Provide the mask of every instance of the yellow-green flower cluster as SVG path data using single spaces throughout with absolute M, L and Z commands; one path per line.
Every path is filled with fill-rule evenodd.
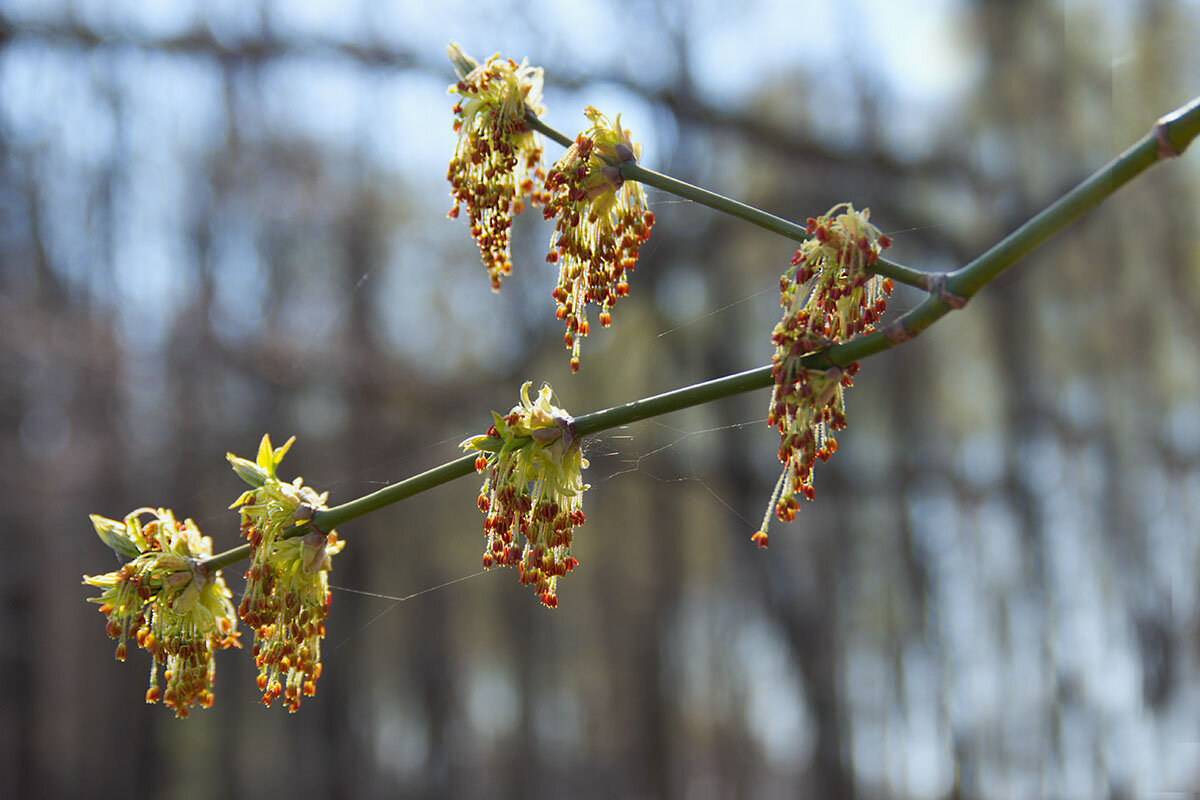
M 655 220 L 640 182 L 622 180 L 619 163 L 638 160 L 642 148 L 631 140 L 629 131 L 621 128 L 619 115 L 614 123 L 590 105 L 585 112 L 591 124 L 548 173 L 546 187 L 551 195 L 543 213 L 547 219 L 558 218 L 546 261 L 559 264 L 559 279 L 553 295 L 557 303 L 556 316 L 567 324 L 563 342 L 571 351 L 571 370 L 579 370 L 580 339 L 588 334 L 587 303 L 593 303 L 601 308 L 599 318 L 603 327 L 611 325 L 611 309 L 617 299 L 629 293 L 628 273 L 635 268 L 640 247 L 648 239 Z
M 545 201 L 541 138 L 526 123 L 526 111 L 539 115 L 545 112 L 541 104 L 543 70 L 494 55 L 479 65 L 453 43 L 447 49 L 459 79 L 448 91 L 461 96 L 454 108 L 454 130 L 460 136 L 447 173 L 455 203 L 448 216 L 458 217 L 460 206 L 465 205 L 471 227 L 494 291 L 498 291 L 503 277 L 512 273 L 510 234 L 513 216 L 523 210 L 526 198 L 536 205 Z
M 115 656 L 123 661 L 126 655 L 126 640 L 132 633 L 138 646 L 151 654 L 150 686 L 145 697 L 148 703 L 160 699 L 158 680 L 159 665 L 165 666 L 166 691 L 160 694 L 166 705 L 174 709 L 178 717 L 187 717 L 192 705 L 212 706 L 216 650 L 239 645 L 230 593 L 218 571 L 207 569 L 202 560 L 211 555 L 211 539 L 203 536 L 191 518 L 179 525 L 171 511 L 164 509 L 139 508 L 120 521 L 92 515 L 91 519 L 101 540 L 119 554 L 133 559 L 116 571 L 98 576 L 84 576 L 84 583 L 103 589 L 100 597 L 91 599 L 108 618 L 106 632 L 119 641 Z M 143 523 L 143 515 L 153 518 Z
M 259 669 L 258 687 L 263 693 L 262 702 L 268 706 L 281 694 L 290 712 L 299 709 L 302 696 L 312 696 L 321 671 L 320 645 L 331 600 L 328 582 L 332 556 L 344 547 L 335 532 L 324 533 L 309 525 L 307 531 L 297 536 L 285 536 L 291 528 L 310 519 L 318 511 L 326 509 L 327 492 L 319 494 L 303 484 L 301 477 L 287 484 L 277 477 L 276 470 L 295 437 L 279 448 L 273 448 L 269 436 L 263 436 L 255 463 L 227 453 L 236 472 L 254 488 L 244 493 L 231 507 L 240 509 L 242 531 L 251 544 L 251 563 L 246 573 L 247 586 L 237 614 L 254 630 L 253 654 Z
M 867 270 L 892 241 L 869 221 L 870 209 L 858 211 L 849 203 L 841 203 L 818 218 L 808 218 L 807 225 L 808 237 L 793 256 L 789 270 L 780 278 L 781 305 L 785 310 L 783 318 L 772 334 L 778 357 L 794 358 L 819 349 L 831 343 L 845 341 L 858 334 L 870 332 L 885 309 L 893 285 L 891 280 L 873 274 Z
M 812 473 L 816 460 L 828 460 L 837 449 L 837 440 L 830 434 L 845 427 L 844 389 L 852 385 L 859 362 L 823 371 L 803 368 L 800 360 L 807 354 L 872 330 L 885 309 L 894 284 L 867 271 L 892 241 L 869 222 L 869 209 L 858 210 L 844 202 L 817 218 L 808 219 L 807 230 L 810 235 L 795 253 L 790 268 L 780 279 L 781 304 L 785 313 L 770 337 L 776 348 L 772 361 L 775 385 L 768 412 L 768 424 L 781 432 L 779 459 L 785 466 L 774 490 L 762 526 L 751 538 L 761 547 L 768 546 L 767 528 L 772 512 L 783 521 L 792 521 L 799 506 L 797 496 L 814 499 Z
M 571 554 L 573 529 L 585 523 L 581 497 L 588 486 L 582 481 L 582 471 L 588 464 L 574 435 L 573 418 L 552 402 L 552 389 L 544 383 L 535 402 L 529 400 L 530 381 L 523 384 L 520 392 L 521 402 L 503 417 L 493 412 L 494 423 L 485 434 L 463 441 L 462 448 L 481 452 L 476 461 L 476 469 L 487 474 L 477 502 L 485 517 L 486 546 L 482 561 L 485 568 L 496 566 L 516 567 L 522 584 L 532 587 L 546 607 L 557 607 L 556 581 L 579 563 Z

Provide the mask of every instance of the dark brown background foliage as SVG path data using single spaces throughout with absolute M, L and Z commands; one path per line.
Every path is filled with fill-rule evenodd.
M 1135 797 L 1200 789 L 1200 670 L 1197 641 L 1200 498 L 1200 153 L 1154 169 L 909 346 L 863 363 L 838 456 L 817 473 L 817 499 L 761 553 L 749 541 L 778 472 L 762 392 L 695 409 L 596 438 L 577 570 L 560 588 L 560 610 L 548 612 L 506 572 L 477 575 L 482 538 L 473 481 L 460 481 L 345 527 L 333 583 L 346 589 L 399 597 L 468 578 L 402 602 L 337 590 L 319 691 L 295 716 L 258 706 L 246 654 L 222 654 L 215 707 L 183 722 L 143 702 L 146 660 L 118 664 L 79 576 L 115 566 L 86 519 L 159 504 L 195 518 L 220 548 L 234 545 L 236 481 L 223 453 L 252 454 L 262 433 L 300 437 L 283 468 L 343 501 L 455 457 L 457 442 L 513 403 L 522 380 L 549 381 L 577 414 L 764 363 L 789 242 L 652 190 L 658 224 L 611 330 L 592 334 L 573 378 L 551 308 L 546 224 L 528 213 L 516 225 L 516 275 L 493 297 L 464 225 L 446 220 L 445 164 L 452 147 L 444 42 L 454 38 L 478 58 L 497 50 L 545 66 L 550 124 L 573 132 L 588 102 L 622 119 L 646 145 L 644 164 L 799 220 L 846 199 L 869 207 L 902 261 L 936 270 L 960 265 L 1142 134 L 1156 117 L 1200 92 L 1200 8 L 1195 1 L 1153 2 L 720 3 L 468 4 L 266 2 L 12 2 L 0 3 L 0 592 L 0 778 L 8 797 L 420 796 L 573 797 Z M 900 289 L 892 308 L 909 308 L 918 297 Z

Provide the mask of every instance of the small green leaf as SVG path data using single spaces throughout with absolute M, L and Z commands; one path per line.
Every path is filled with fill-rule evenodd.
M 227 459 L 236 473 L 248 484 L 256 488 L 261 487 L 269 478 L 269 473 L 254 463 L 227 452 Z
M 131 558 L 137 558 L 141 552 L 134 537 L 130 535 L 124 522 L 120 522 L 92 514 L 90 518 L 99 537 L 105 545 L 119 554 Z

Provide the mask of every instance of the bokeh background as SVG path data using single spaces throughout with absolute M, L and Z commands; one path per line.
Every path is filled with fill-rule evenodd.
M 182 722 L 143 701 L 147 663 L 140 652 L 119 664 L 80 578 L 116 567 L 86 518 L 158 504 L 195 518 L 221 549 L 236 544 L 236 516 L 226 509 L 242 489 L 223 454 L 252 455 L 262 434 L 299 437 L 283 468 L 344 501 L 458 456 L 457 443 L 513 404 L 521 381 L 551 381 L 563 405 L 578 414 L 768 362 L 780 274 L 795 244 L 651 189 L 657 225 L 612 328 L 585 341 L 582 372 L 571 377 L 550 297 L 549 228 L 535 211 L 515 226 L 516 274 L 493 296 L 463 221 L 450 221 L 445 166 L 453 147 L 445 42 L 455 40 L 478 59 L 497 51 L 546 67 L 548 122 L 569 134 L 583 127 L 585 104 L 622 117 L 654 168 L 799 220 L 850 199 L 895 239 L 894 258 L 930 270 L 962 265 L 1200 92 L 1200 4 L 1192 0 L 927 0 L 923 2 L 497 2 L 2 0 L 0 22 L 0 778 L 4 797 L 563 797 L 1112 798 L 1189 796 L 1200 789 L 1200 212 L 1200 152 L 1153 169 L 911 344 L 867 361 L 848 399 L 850 426 L 794 525 L 774 524 L 768 552 L 750 544 L 779 469 L 762 391 L 611 432 L 590 442 L 588 522 L 576 539 L 581 567 L 560 586 L 560 609 L 550 613 L 506 571 L 479 572 L 482 538 L 474 480 L 459 481 L 346 526 L 319 690 L 295 716 L 259 706 L 247 654 L 221 654 L 215 707 Z M 920 297 L 901 287 L 891 308 L 910 308 Z

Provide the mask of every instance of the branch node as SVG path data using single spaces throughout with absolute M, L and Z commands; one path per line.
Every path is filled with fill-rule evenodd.
M 576 440 L 575 425 L 575 420 L 571 415 L 567 414 L 555 415 L 553 418 L 560 431 L 565 450 L 569 450 Z
M 1158 145 L 1157 152 L 1157 158 L 1162 159 L 1178 157 L 1182 151 L 1176 150 L 1170 139 L 1169 134 L 1168 125 L 1179 115 L 1172 113 L 1159 118 L 1154 125 L 1154 135 Z
M 969 298 L 950 291 L 947 284 L 948 273 L 942 272 L 931 276 L 928 281 L 930 293 L 953 310 L 959 310 L 966 306 Z
M 315 532 L 322 535 L 327 535 L 327 532 L 317 527 L 312 521 L 318 511 L 317 507 L 307 504 L 302 504 L 297 510 L 294 516 L 296 523 L 288 535 L 296 535 L 294 531 L 302 527 L 306 527 L 311 531 Z
M 884 336 L 893 346 L 901 344 L 910 340 L 914 337 L 899 318 L 883 328 L 882 332 Z

